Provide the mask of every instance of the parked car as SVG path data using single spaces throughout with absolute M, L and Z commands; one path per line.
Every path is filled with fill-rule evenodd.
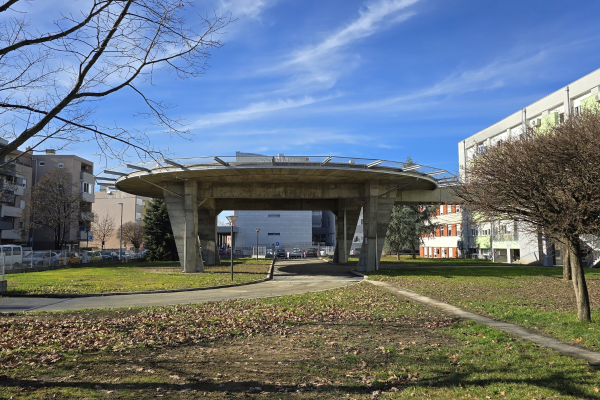
M 230 249 L 220 248 L 219 248 L 218 252 L 219 256 L 230 256 Z
M 103 261 L 111 261 L 118 260 L 118 254 L 115 252 L 108 250 L 103 250 L 101 251 L 100 251 L 102 258 Z
M 304 253 L 304 257 L 308 258 L 309 257 L 316 257 L 318 256 L 316 248 L 307 248 Z
M 325 250 L 320 250 L 320 256 L 327 256 L 327 254 Z
M 0 249 L 1 252 L 0 255 L 5 268 L 18 268 L 22 265 L 23 261 L 23 254 L 22 247 L 17 245 L 3 245 Z
M 88 258 L 90 262 L 100 262 L 104 260 L 100 251 L 92 251 L 88 253 Z
M 275 254 L 276 258 L 286 258 L 286 253 L 285 249 L 276 249 L 276 250 Z
M 350 250 L 350 255 L 353 256 L 359 256 L 360 252 L 360 250 L 356 248 L 354 248 Z
M 55 266 L 60 264 L 60 259 L 56 252 L 35 251 L 29 253 L 23 257 L 23 265 L 44 266 Z
M 65 265 L 79 264 L 81 262 L 81 258 L 78 252 L 62 252 L 58 254 L 60 264 Z
M 265 257 L 265 258 L 270 259 L 274 258 L 273 257 L 273 251 L 271 250 L 267 250 Z
M 293 259 L 302 258 L 302 253 L 300 249 L 298 248 L 294 248 L 292 251 L 288 252 L 287 256 L 289 259 Z

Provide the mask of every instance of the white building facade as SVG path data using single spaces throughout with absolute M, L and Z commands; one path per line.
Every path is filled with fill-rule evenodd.
M 587 75 L 529 105 L 485 129 L 459 142 L 458 149 L 461 172 L 475 154 L 483 152 L 485 148 L 503 140 L 520 136 L 527 127 L 540 127 L 556 125 L 573 113 L 578 114 L 585 107 L 600 102 L 600 68 Z M 537 264 L 547 266 L 562 264 L 560 249 L 540 236 L 524 233 L 524 229 L 512 221 L 475 221 L 471 216 L 463 215 L 463 246 L 468 255 L 492 259 L 502 262 L 516 262 L 524 264 Z

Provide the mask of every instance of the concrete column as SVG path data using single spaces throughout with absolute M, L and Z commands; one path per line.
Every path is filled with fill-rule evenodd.
M 196 182 L 192 180 L 188 180 L 183 183 L 169 183 L 165 184 L 164 197 L 167 207 L 180 261 L 183 271 L 187 273 L 204 271 L 201 257 L 198 246 L 198 207 L 197 186 Z M 180 192 L 182 196 L 175 195 Z
M 198 208 L 198 235 L 200 239 L 204 261 L 206 265 L 218 265 L 220 261 L 218 253 L 217 240 L 217 217 L 218 215 L 214 209 Z
M 360 208 L 355 206 L 346 208 L 342 204 L 342 208 L 337 210 L 336 217 L 336 245 L 333 259 L 333 263 L 339 263 L 343 264 L 347 263 L 349 254 L 353 240 L 355 234 L 360 213 Z M 346 241 L 344 244 L 344 218 L 345 220 L 345 226 L 346 230 L 345 233 Z
M 385 187 L 380 190 L 378 182 L 374 181 L 365 184 L 365 203 L 363 209 L 363 223 L 364 237 L 359 260 L 358 270 L 368 272 L 377 270 L 383 248 L 389 222 L 396 195 L 396 191 L 386 192 Z M 386 193 L 385 195 L 380 195 L 380 193 Z

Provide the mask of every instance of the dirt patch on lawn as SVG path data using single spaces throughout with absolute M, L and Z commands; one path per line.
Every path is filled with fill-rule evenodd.
M 12 373 L 0 377 L 0 385 L 14 389 L 24 396 L 43 397 L 55 395 L 60 398 L 77 398 L 91 395 L 96 396 L 104 394 L 108 397 L 132 395 L 139 398 L 160 397 L 189 399 L 204 396 L 210 398 L 270 397 L 277 398 L 336 398 L 349 395 L 353 398 L 373 398 L 373 393 L 396 393 L 419 380 L 418 364 L 429 361 L 425 354 L 440 352 L 443 347 L 456 344 L 455 340 L 437 331 L 438 327 L 450 325 L 451 320 L 443 316 L 427 314 L 427 317 L 385 322 L 353 321 L 341 321 L 333 323 L 310 323 L 294 326 L 282 326 L 278 334 L 218 340 L 201 344 L 153 349 L 140 349 L 117 353 L 102 353 L 82 355 L 48 366 L 39 366 L 23 376 Z

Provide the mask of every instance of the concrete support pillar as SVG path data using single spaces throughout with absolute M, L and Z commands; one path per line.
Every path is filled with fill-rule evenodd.
M 363 209 L 363 223 L 364 237 L 359 260 L 358 271 L 368 272 L 377 270 L 384 244 L 390 218 L 396 195 L 396 191 L 386 192 L 385 188 L 380 188 L 378 182 L 373 181 L 365 184 L 365 203 Z
M 197 186 L 196 182 L 192 180 L 188 180 L 183 183 L 169 183 L 165 185 L 164 197 L 167 207 L 181 265 L 183 272 L 204 272 L 201 256 L 199 252 L 198 235 L 198 207 Z M 176 195 L 175 193 L 181 193 L 181 196 Z
M 339 263 L 343 264 L 347 263 L 353 239 L 355 234 L 360 213 L 360 208 L 355 206 L 345 208 L 342 205 L 336 214 L 335 228 L 336 232 L 336 245 L 333 259 L 333 263 Z M 345 227 L 345 236 L 344 233 L 344 225 Z M 345 243 L 344 240 L 344 235 L 345 237 Z
M 198 211 L 198 235 L 200 239 L 204 261 L 206 265 L 218 265 L 220 261 L 218 253 L 217 240 L 217 212 L 213 209 L 200 208 Z

